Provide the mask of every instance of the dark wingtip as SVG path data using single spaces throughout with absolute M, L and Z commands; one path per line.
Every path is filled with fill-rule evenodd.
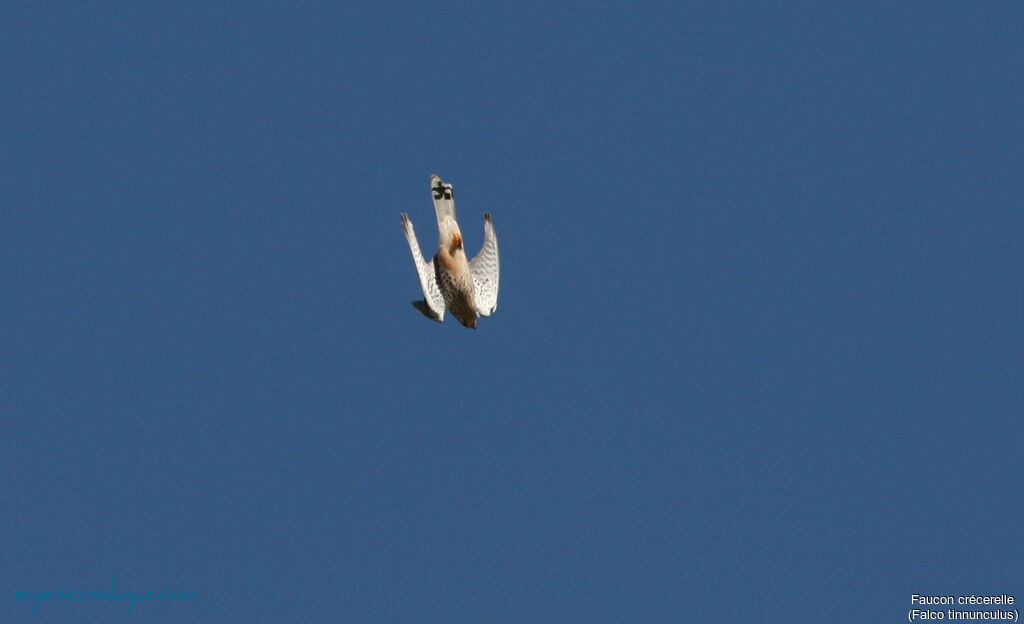
M 442 320 L 430 309 L 425 300 L 411 301 L 411 305 L 428 318 L 437 322 L 442 322 Z

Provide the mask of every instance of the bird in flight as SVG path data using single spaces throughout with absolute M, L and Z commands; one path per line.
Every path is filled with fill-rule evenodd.
M 496 310 L 499 281 L 499 264 L 498 245 L 490 214 L 484 213 L 484 241 L 482 249 L 471 261 L 467 260 L 460 229 L 457 220 L 451 184 L 445 183 L 436 174 L 430 177 L 430 190 L 433 198 L 439 233 L 438 252 L 428 261 L 422 256 L 412 223 L 406 213 L 401 214 L 402 227 L 413 257 L 424 299 L 413 302 L 413 306 L 430 319 L 442 322 L 446 308 L 466 327 L 476 329 L 477 318 L 489 316 Z

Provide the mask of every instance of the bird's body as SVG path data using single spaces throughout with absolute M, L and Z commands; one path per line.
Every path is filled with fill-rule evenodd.
M 461 237 L 456 235 L 458 247 L 453 250 L 442 244 L 434 258 L 436 277 L 446 306 L 459 321 L 465 326 L 475 328 L 477 316 L 475 298 L 475 289 L 467 258 L 461 243 Z
M 496 310 L 499 279 L 499 266 L 497 241 L 489 213 L 485 215 L 485 241 L 480 253 L 471 261 L 467 259 L 459 226 L 457 221 L 451 185 L 445 183 L 436 175 L 430 179 L 439 231 L 438 251 L 428 263 L 421 254 L 412 224 L 407 215 L 402 213 L 403 229 L 411 250 L 425 299 L 412 304 L 431 320 L 442 321 L 446 307 L 466 327 L 475 329 L 477 317 L 488 316 Z

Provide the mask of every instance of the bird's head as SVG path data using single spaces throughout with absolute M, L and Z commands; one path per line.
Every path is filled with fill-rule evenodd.
M 473 304 L 471 296 L 467 297 L 457 296 L 448 307 L 453 316 L 464 326 L 471 329 L 476 329 L 478 315 Z

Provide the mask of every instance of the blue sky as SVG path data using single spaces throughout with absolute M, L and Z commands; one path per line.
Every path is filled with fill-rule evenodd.
M 5 208 L 0 213 L 2 475 L 5 483 L 1 611 L 4 622 L 727 622 L 902 621 L 913 594 L 1021 593 L 1021 276 L 1024 10 L 1012 3 L 895 3 L 390 4 L 286 3 L 7 5 L 0 10 L 0 165 Z M 492 213 L 502 251 L 499 311 L 475 330 L 427 321 L 408 304 L 420 295 L 398 218 L 408 211 L 427 249 L 435 240 L 428 175 L 453 182 L 468 250 L 482 244 L 482 213 Z M 105 589 L 115 576 L 118 591 L 197 591 L 197 599 L 138 605 L 50 600 L 33 611 L 16 593 Z

